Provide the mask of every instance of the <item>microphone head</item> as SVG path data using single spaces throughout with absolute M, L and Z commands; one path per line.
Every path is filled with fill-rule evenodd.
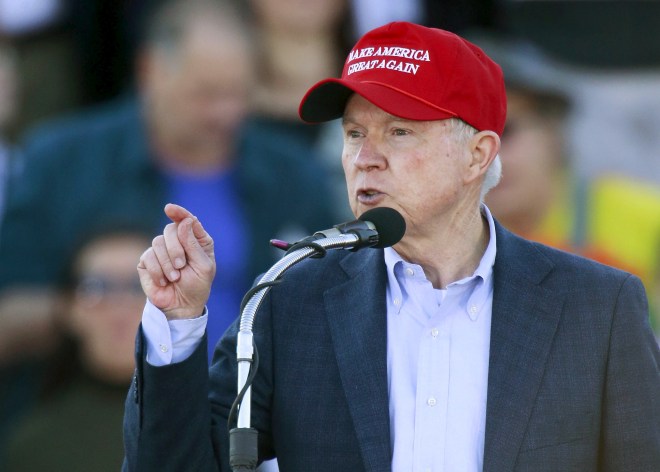
M 367 211 L 360 216 L 358 220 L 371 222 L 374 226 L 378 234 L 379 238 L 378 243 L 371 247 L 380 248 L 384 248 L 394 245 L 400 241 L 405 234 L 406 226 L 405 220 L 400 213 L 393 209 L 388 207 L 378 207 Z

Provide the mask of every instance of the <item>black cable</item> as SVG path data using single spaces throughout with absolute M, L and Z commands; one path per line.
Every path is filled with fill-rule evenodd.
M 250 369 L 245 383 L 243 387 L 236 397 L 230 409 L 227 422 L 228 430 L 232 430 L 233 421 L 237 421 L 238 410 L 247 390 L 251 385 L 256 375 L 259 363 L 258 350 L 253 337 L 252 343 L 253 347 L 253 359 L 236 359 L 242 361 L 247 361 L 251 363 Z M 325 248 L 313 241 L 299 241 L 288 248 L 286 255 L 300 248 L 308 247 L 314 249 L 316 253 L 306 257 L 323 258 L 327 252 Z M 244 308 L 252 297 L 258 292 L 266 288 L 274 286 L 280 283 L 282 279 L 278 278 L 269 282 L 260 283 L 251 288 L 244 296 L 241 302 L 239 312 L 242 315 Z
M 252 343 L 253 347 L 253 359 L 239 359 L 242 360 L 246 360 L 251 363 L 250 370 L 244 386 L 238 394 L 233 403 L 228 416 L 228 429 L 231 430 L 234 417 L 237 416 L 238 409 L 248 388 L 250 387 L 254 378 L 255 378 L 259 363 L 258 352 L 256 344 L 253 337 Z M 276 279 L 272 281 L 258 284 L 247 291 L 242 300 L 240 306 L 239 313 L 242 314 L 245 307 L 249 301 L 255 294 L 263 289 L 274 286 L 280 283 L 281 279 Z
M 279 277 L 273 281 L 261 283 L 254 286 L 248 290 L 242 299 L 239 310 L 239 314 L 242 314 L 245 307 L 249 301 L 255 294 L 263 289 L 277 285 L 281 282 Z
M 317 243 L 313 241 L 308 241 L 302 240 L 291 245 L 287 250 L 285 254 L 287 255 L 293 251 L 307 247 L 311 248 L 316 250 L 316 254 L 313 254 L 307 257 L 320 258 L 325 256 L 327 252 L 326 248 Z
M 245 383 L 243 387 L 235 399 L 229 412 L 227 426 L 230 431 L 235 421 L 237 423 L 238 410 L 241 403 L 247 390 L 251 385 L 256 375 L 259 364 L 259 357 L 256 344 L 253 338 L 253 347 L 254 351 L 249 373 Z

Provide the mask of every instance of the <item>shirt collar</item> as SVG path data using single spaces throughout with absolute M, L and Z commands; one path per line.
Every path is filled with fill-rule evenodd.
M 474 273 L 475 276 L 480 276 L 483 280 L 487 280 L 492 276 L 492 272 L 495 261 L 496 251 L 496 236 L 494 220 L 490 211 L 486 205 L 482 203 L 481 206 L 481 212 L 488 222 L 489 230 L 489 241 L 487 247 L 477 268 Z
M 449 285 L 464 283 L 475 278 L 480 278 L 484 285 L 489 282 L 492 276 L 496 253 L 496 237 L 494 220 L 490 211 L 483 202 L 480 207 L 482 215 L 486 218 L 489 228 L 489 242 L 479 264 L 475 270 L 472 276 L 455 282 Z M 407 264 L 392 247 L 384 248 L 384 256 L 388 278 L 388 294 L 390 306 L 395 306 L 398 312 L 400 312 L 403 298 L 403 292 L 398 276 L 402 269 L 399 267 Z M 470 311 L 469 315 L 473 320 L 478 314 Z M 399 303 L 393 303 L 397 299 Z

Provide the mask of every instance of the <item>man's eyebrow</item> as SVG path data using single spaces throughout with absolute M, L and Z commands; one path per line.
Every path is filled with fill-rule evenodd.
M 417 120 L 412 120 L 400 117 L 387 113 L 385 121 L 389 123 L 394 122 L 405 123 L 409 123 L 414 122 Z M 354 119 L 349 116 L 344 115 L 342 118 L 342 125 L 350 123 L 355 124 L 359 123 Z

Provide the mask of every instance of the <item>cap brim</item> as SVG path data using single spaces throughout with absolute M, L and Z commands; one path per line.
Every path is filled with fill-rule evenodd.
M 309 123 L 318 123 L 333 120 L 343 116 L 345 107 L 349 98 L 353 93 L 357 93 L 389 114 L 405 119 L 426 121 L 445 119 L 458 116 L 453 112 L 439 108 L 430 103 L 382 83 L 371 81 L 362 82 L 345 80 L 336 78 L 332 78 L 323 80 L 312 86 L 300 102 L 299 113 L 301 119 Z
M 311 123 L 318 123 L 328 121 L 339 118 L 343 115 L 344 109 L 349 97 L 354 93 L 354 90 L 347 86 L 339 79 L 334 79 L 330 78 L 319 82 L 310 88 L 301 101 L 299 108 L 299 115 L 305 121 Z

